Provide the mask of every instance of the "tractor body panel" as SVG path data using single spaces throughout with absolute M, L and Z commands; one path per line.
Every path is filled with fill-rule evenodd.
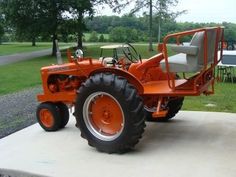
M 99 68 L 103 67 L 101 63 L 102 62 L 100 62 L 96 60 L 86 60 L 80 61 L 76 63 L 68 63 L 60 65 L 55 65 L 44 67 L 41 70 L 41 74 L 43 89 L 43 94 L 39 94 L 37 97 L 40 102 L 57 102 L 74 103 L 75 101 L 76 95 L 76 91 L 85 80 L 87 79 L 91 72 Z

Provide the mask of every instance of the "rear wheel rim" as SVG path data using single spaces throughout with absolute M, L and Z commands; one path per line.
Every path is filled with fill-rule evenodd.
M 119 137 L 121 134 L 124 128 L 124 114 L 121 106 L 117 100 L 111 95 L 105 92 L 96 92 L 90 95 L 89 95 L 85 101 L 83 108 L 83 118 L 86 125 L 86 126 L 90 132 L 91 133 L 97 138 L 104 141 L 112 141 Z
M 41 109 L 39 113 L 40 120 L 43 125 L 48 128 L 52 127 L 54 123 L 54 121 L 53 114 L 47 109 Z

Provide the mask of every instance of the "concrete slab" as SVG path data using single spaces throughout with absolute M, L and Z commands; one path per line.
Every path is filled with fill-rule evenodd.
M 176 177 L 184 177 L 188 176 L 195 177 L 235 177 L 236 173 L 236 114 L 222 113 L 190 112 L 180 112 L 170 123 L 148 123 L 143 137 L 141 141 L 136 147 L 136 151 L 121 155 L 100 153 L 87 145 L 86 141 L 80 137 L 80 132 L 74 125 L 74 119 L 71 119 L 68 126 L 64 129 L 60 131 L 51 133 L 44 132 L 37 124 L 16 133 L 0 140 L 0 168 L 26 171 L 31 173 L 58 177 L 62 176 L 99 177 L 138 177 L 145 176 Z

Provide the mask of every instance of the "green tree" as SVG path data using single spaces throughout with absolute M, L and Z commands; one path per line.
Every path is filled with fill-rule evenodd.
M 92 18 L 86 17 L 84 21 L 85 21 L 86 27 L 91 31 L 96 31 L 103 34 L 105 33 L 109 33 L 109 28 L 119 27 L 120 26 L 127 27 L 141 31 L 145 31 L 147 30 L 147 26 L 145 22 L 142 17 L 139 17 L 139 18 L 133 15 L 132 16 L 128 15 L 125 15 L 120 17 L 116 16 L 97 16 Z
M 159 31 L 158 38 L 158 42 L 160 42 L 161 30 L 161 23 L 162 19 L 171 18 L 175 18 L 179 15 L 185 12 L 186 11 L 177 12 L 173 12 L 171 9 L 171 7 L 175 6 L 178 4 L 178 0 L 139 0 L 135 0 L 135 7 L 131 12 L 131 13 L 135 13 L 141 10 L 144 10 L 144 12 L 148 10 L 149 18 L 149 51 L 152 51 L 153 49 L 153 44 L 152 46 L 153 40 L 153 15 L 159 16 L 158 17 Z
M 102 34 L 99 36 L 99 40 L 97 41 L 101 42 L 105 42 L 106 41 L 105 38 L 103 34 Z
M 94 4 L 92 3 L 95 3 L 94 0 L 69 0 L 71 1 L 70 4 L 69 12 L 71 17 L 72 17 L 72 31 L 76 34 L 77 38 L 77 47 L 79 48 L 83 48 L 82 41 L 83 43 L 83 33 L 86 29 L 86 24 L 85 26 L 84 18 L 85 14 L 88 14 L 90 18 L 92 16 L 94 12 L 93 6 Z
M 99 5 L 104 4 L 108 4 L 115 9 L 118 3 L 117 0 L 50 0 L 52 1 L 44 0 L 6 0 L 0 0 L 0 5 L 4 10 L 4 14 L 6 15 L 8 23 L 12 25 L 16 30 L 18 36 L 32 38 L 32 43 L 34 46 L 36 37 L 40 34 L 43 38 L 47 38 L 45 36 L 51 35 L 53 43 L 52 54 L 55 55 L 56 53 L 56 47 L 55 42 L 57 39 L 59 34 L 61 34 L 63 29 L 66 29 L 63 27 L 69 19 L 71 21 L 70 26 L 71 26 L 70 30 L 63 31 L 63 36 L 70 32 L 71 33 L 76 33 L 78 40 L 77 44 L 79 48 L 82 48 L 82 39 L 83 33 L 86 28 L 85 26 L 84 19 L 85 13 L 92 17 L 94 11 L 93 7 Z M 123 0 L 119 1 L 122 2 Z
M 82 46 L 82 29 L 85 28 L 82 20 L 84 14 L 88 11 L 90 15 L 93 11 L 92 6 L 92 2 L 87 0 L 50 0 L 52 1 L 44 0 L 8 0 L 0 0 L 0 5 L 4 10 L 4 14 L 6 15 L 8 23 L 13 25 L 16 29 L 18 36 L 22 37 L 28 37 L 32 39 L 32 44 L 35 45 L 35 40 L 38 35 L 47 36 L 51 35 L 53 44 L 52 51 L 52 55 L 56 55 L 56 40 L 58 39 L 58 35 L 62 34 L 64 37 L 67 33 L 72 32 L 72 29 L 77 30 L 78 38 L 80 38 Z M 67 31 L 65 25 L 68 25 L 67 22 L 70 18 L 73 20 L 70 26 L 75 27 L 68 30 Z
M 115 42 L 125 42 L 126 38 L 125 37 L 125 27 L 116 27 L 112 29 L 109 35 L 110 41 Z
M 42 34 L 43 36 L 47 36 L 50 35 L 52 39 L 53 46 L 52 47 L 52 55 L 55 56 L 56 54 L 56 40 L 58 40 L 58 36 L 64 28 L 63 27 L 68 18 L 68 15 L 65 13 L 69 11 L 70 5 L 70 1 L 68 0 L 54 0 L 50 1 L 46 0 L 42 0 L 40 1 L 35 1 L 39 4 L 37 4 L 40 8 L 41 9 L 40 14 L 41 17 L 40 20 L 43 25 L 41 31 L 42 29 Z
M 92 7 L 95 7 L 99 5 L 107 4 L 112 8 L 115 10 L 120 10 L 120 8 L 118 8 L 118 4 L 127 4 L 126 0 L 120 0 L 119 2 L 116 0 L 70 0 L 70 5 L 69 12 L 72 17 L 74 21 L 74 29 L 77 36 L 77 47 L 79 48 L 83 48 L 82 44 L 83 38 L 83 33 L 86 29 L 86 27 L 84 17 L 86 13 L 90 18 L 92 18 L 94 13 L 94 8 Z
M 36 1 L 30 0 L 23 0 L 25 1 L 17 0 L 1 0 L 0 3 L 1 8 L 5 16 L 6 20 L 9 25 L 10 26 L 16 29 L 16 35 L 20 38 L 26 38 L 31 40 L 32 42 L 32 46 L 36 46 L 36 37 L 39 36 L 42 25 L 40 21 L 40 15 L 39 10 L 40 12 L 40 8 L 37 4 Z
M 125 27 L 116 27 L 112 29 L 109 35 L 110 40 L 113 42 L 137 42 L 139 39 L 139 35 L 137 30 L 135 29 L 133 29 Z
M 4 34 L 4 29 L 3 25 L 4 21 L 3 15 L 1 11 L 1 8 L 0 11 L 0 44 L 2 44 L 2 38 Z
M 4 34 L 4 29 L 2 25 L 0 23 L 0 46 L 2 43 L 2 38 Z
M 137 42 L 139 40 L 138 31 L 136 29 L 126 28 L 125 31 L 126 41 L 129 42 Z
M 224 36 L 225 41 L 236 41 L 236 24 L 231 23 L 223 22 L 223 26 L 225 27 Z
M 89 41 L 92 42 L 98 42 L 99 38 L 98 37 L 98 33 L 95 31 L 94 31 L 90 34 Z

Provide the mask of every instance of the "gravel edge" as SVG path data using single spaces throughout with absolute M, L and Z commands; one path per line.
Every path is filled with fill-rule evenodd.
M 36 97 L 38 93 L 42 92 L 42 90 L 40 86 L 36 87 L 35 87 L 27 89 L 14 93 L 1 96 L 0 97 L 0 111 L 1 109 L 0 116 L 0 138 L 2 138 L 13 133 L 31 125 L 35 124 L 37 122 L 36 119 L 35 113 L 38 103 Z

